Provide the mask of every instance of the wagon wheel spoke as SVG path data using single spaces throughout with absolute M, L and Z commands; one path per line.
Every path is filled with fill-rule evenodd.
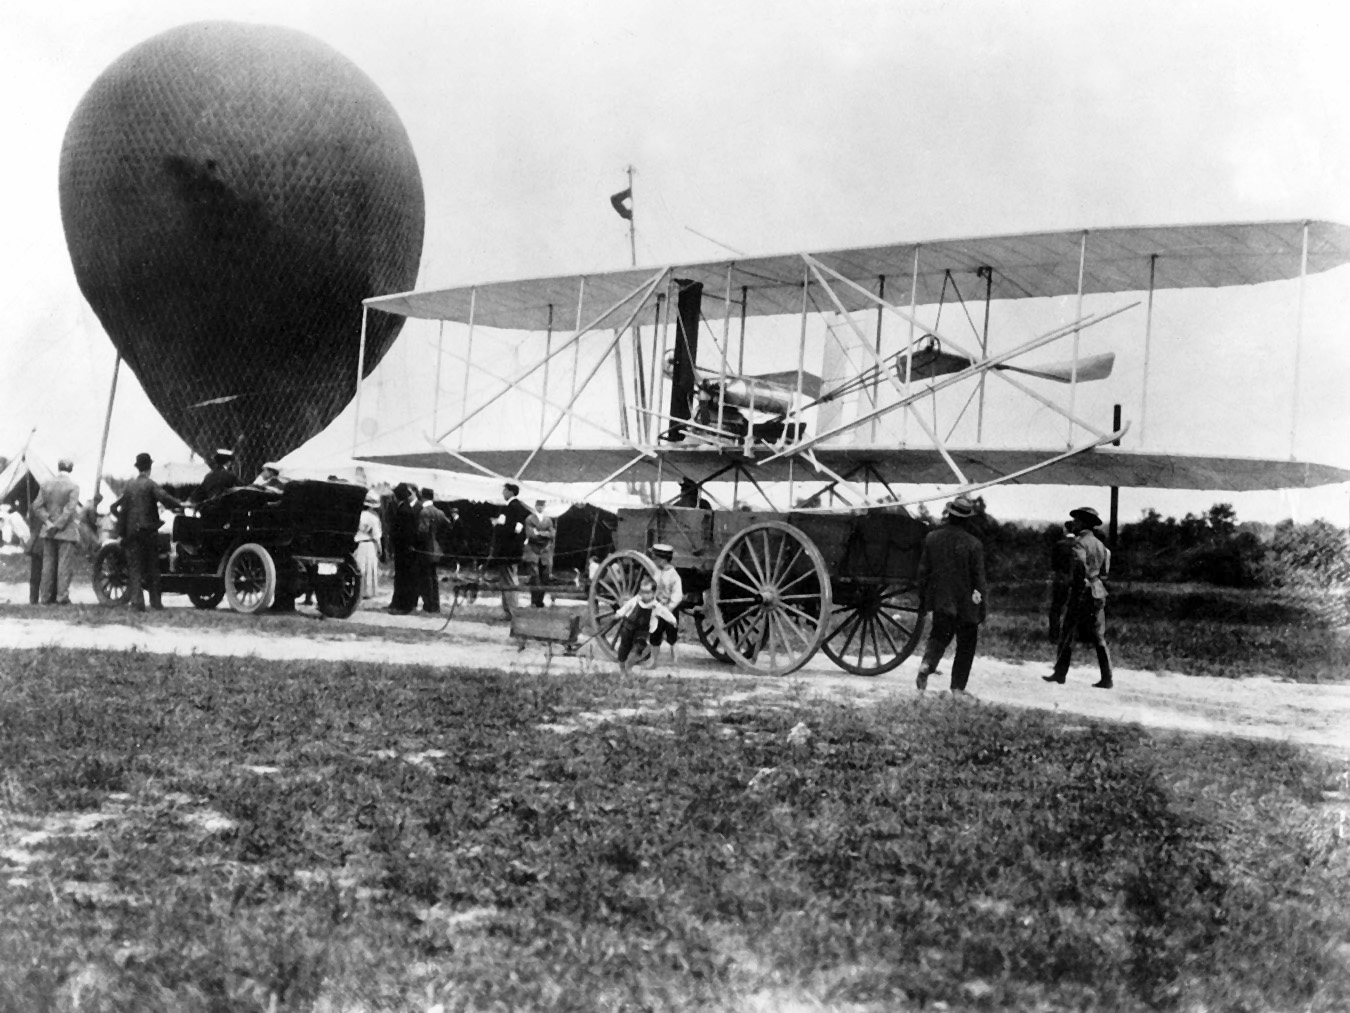
M 858 619 L 858 614 L 856 610 L 850 609 L 838 608 L 833 615 L 839 620 L 826 637 L 826 642 L 835 642 L 844 631 L 856 626 Z
M 803 551 L 799 546 L 792 559 L 788 561 L 786 566 L 776 566 L 774 573 L 774 582 L 776 586 L 781 581 L 785 581 L 803 555 Z
M 741 581 L 727 574 L 722 574 L 722 580 L 750 592 L 758 597 L 758 588 L 748 585 Z
M 874 636 L 878 633 L 885 637 L 889 648 L 889 653 L 892 655 L 899 653 L 900 648 L 895 641 L 890 632 L 880 621 L 874 623 L 875 632 Z M 882 614 L 878 612 L 878 617 Z M 877 659 L 880 660 L 880 655 Z
M 907 626 L 894 616 L 884 609 L 877 613 L 879 619 L 888 624 L 902 635 L 906 639 L 911 636 L 914 630 L 914 623 Z M 912 613 L 917 622 L 917 612 Z
M 789 630 L 806 646 L 810 644 L 811 638 L 806 636 L 798 625 L 790 621 L 784 613 L 784 610 L 779 610 L 774 615 L 782 629 Z M 805 617 L 809 622 L 809 617 Z M 785 643 L 787 638 L 784 637 Z
M 754 546 L 752 542 L 747 541 L 742 548 L 738 546 L 738 552 L 731 557 L 738 563 L 747 575 L 753 579 L 757 579 L 762 583 L 768 583 L 767 576 L 761 566 Z M 753 574 L 739 555 L 740 551 L 744 551 L 748 557 L 750 562 L 754 567 Z
M 852 613 L 856 618 L 853 624 L 853 632 L 849 633 L 848 638 L 840 649 L 840 655 L 841 657 L 848 653 L 849 646 L 853 643 L 853 639 L 863 628 L 863 618 L 856 613 Z
M 782 586 L 780 591 L 784 591 L 798 584 L 804 580 L 816 576 L 811 570 L 807 570 Z
M 779 603 L 779 613 L 784 615 L 789 614 L 797 616 L 813 627 L 820 625 L 818 617 L 813 616 L 794 607 Z
M 870 616 L 867 622 L 867 629 L 870 639 L 872 651 L 872 656 L 876 664 L 880 665 L 885 657 L 889 657 L 893 651 L 888 654 L 883 654 L 880 634 L 883 632 L 879 624 Z
M 778 551 L 771 571 L 774 576 L 774 582 L 777 583 L 780 575 L 786 572 L 782 568 L 782 564 L 783 556 L 787 546 L 787 537 L 779 538 L 778 547 Z

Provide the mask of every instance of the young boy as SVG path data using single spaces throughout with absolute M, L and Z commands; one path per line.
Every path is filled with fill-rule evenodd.
M 676 664 L 676 645 L 678 629 L 678 612 L 683 602 L 682 582 L 677 570 L 673 566 L 673 546 L 658 542 L 651 547 L 650 553 L 657 570 L 655 585 L 656 589 L 656 601 L 667 610 L 670 619 L 660 618 L 654 628 L 651 641 L 653 648 L 653 667 L 663 641 L 670 645 L 672 667 Z
M 673 628 L 675 616 L 657 600 L 656 582 L 650 576 L 643 576 L 639 584 L 638 594 L 623 604 L 615 613 L 621 622 L 616 654 L 622 670 L 626 675 L 645 660 L 650 659 L 649 667 L 654 669 L 656 648 L 663 633 L 662 623 L 669 622 Z M 647 653 L 632 657 L 635 645 L 652 645 Z

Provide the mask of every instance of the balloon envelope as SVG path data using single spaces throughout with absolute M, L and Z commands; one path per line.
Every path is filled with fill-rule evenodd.
M 71 117 L 61 153 L 59 187 L 63 223 L 77 281 L 116 347 L 166 421 L 196 452 L 208 458 L 216 447 L 235 447 L 246 481 L 262 461 L 282 457 L 331 423 L 355 393 L 363 297 L 415 287 L 424 229 L 424 191 L 411 143 L 392 105 L 354 64 L 326 45 L 293 29 L 209 21 L 169 30 L 127 51 L 96 80 Z M 370 373 L 397 336 L 403 318 L 372 311 L 365 335 L 364 373 Z

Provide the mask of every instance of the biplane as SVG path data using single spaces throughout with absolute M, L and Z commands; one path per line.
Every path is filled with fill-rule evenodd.
M 1320 220 L 1037 233 L 789 254 L 482 284 L 370 297 L 364 310 L 438 321 L 461 329 L 448 354 L 460 364 L 459 398 L 448 425 L 432 427 L 425 447 L 375 455 L 354 447 L 354 458 L 389 465 L 467 472 L 522 484 L 650 482 L 652 507 L 619 513 L 619 550 L 591 584 L 591 609 L 603 634 L 613 610 L 652 566 L 643 552 L 655 541 L 672 542 L 686 587 L 707 595 L 697 628 L 708 651 L 756 672 L 791 672 L 820 648 L 849 671 L 872 675 L 892 668 L 912 652 L 922 625 L 911 579 L 923 530 L 893 520 L 921 501 L 1008 483 L 1225 490 L 1301 488 L 1350 480 L 1348 471 L 1307 461 L 1162 453 L 1119 447 L 1130 423 L 1103 424 L 1080 408 L 1080 387 L 1112 376 L 1114 350 L 1086 351 L 1093 334 L 1126 321 L 1143 343 L 1146 383 L 1156 292 L 1298 280 L 1301 303 L 1304 278 L 1350 262 L 1350 227 Z M 986 412 L 986 391 L 992 384 L 1063 427 L 1038 446 L 1010 446 Z M 990 306 L 1001 301 L 1072 300 L 1073 310 L 996 346 L 990 342 Z M 503 334 L 541 335 L 536 355 L 507 376 L 501 370 Z M 718 483 L 733 490 L 709 511 L 682 497 Z M 466 445 L 467 426 L 492 418 L 490 446 Z M 435 366 L 437 398 L 443 389 L 443 330 Z M 680 497 L 661 503 L 666 484 L 683 482 Z M 799 501 L 796 486 L 808 481 L 823 488 Z M 752 490 L 758 509 L 745 513 L 740 490 Z M 529 428 L 519 446 L 502 445 Z
M 446 469 L 529 483 L 712 481 L 740 479 L 761 487 L 767 483 L 820 479 L 862 507 L 881 498 L 911 504 L 895 485 L 943 486 L 942 497 L 1001 483 L 1234 490 L 1302 488 L 1347 481 L 1347 471 L 1310 462 L 1148 452 L 1113 446 L 1125 433 L 1077 410 L 1078 387 L 1110 375 L 1112 350 L 1082 353 L 1094 327 L 1125 315 L 1144 344 L 1145 384 L 1156 294 L 1167 289 L 1215 288 L 1303 278 L 1350 262 L 1350 227 L 1320 220 L 1049 232 L 777 255 L 462 286 L 369 297 L 364 310 L 438 321 L 461 330 L 448 341 L 461 368 L 459 380 L 442 383 L 442 362 L 436 362 L 437 390 L 465 391 L 453 419 L 417 448 L 374 454 L 355 446 L 357 459 L 400 466 Z M 978 424 L 987 386 L 995 383 L 1062 420 L 1064 438 L 1036 449 L 1003 445 Z M 1057 297 L 1075 299 L 1078 313 L 994 349 L 989 337 L 989 306 L 995 302 Z M 519 416 L 523 400 L 540 411 L 539 434 L 517 446 L 464 446 L 463 433 L 471 419 Z M 536 357 L 510 376 L 499 373 L 496 334 L 531 331 L 543 338 Z M 808 344 L 827 359 L 832 349 L 862 368 L 832 377 L 805 361 Z M 1084 296 L 1121 296 L 1119 305 L 1082 313 Z M 973 439 L 951 440 L 954 422 L 977 416 Z M 611 415 L 605 419 L 583 400 L 598 390 Z M 758 317 L 777 323 L 778 330 L 757 338 L 752 327 Z M 941 326 L 943 307 L 971 326 Z M 775 355 L 774 369 L 755 370 L 747 361 Z M 469 402 L 470 378 L 486 382 L 476 403 Z M 932 411 L 950 393 L 953 409 L 946 419 Z

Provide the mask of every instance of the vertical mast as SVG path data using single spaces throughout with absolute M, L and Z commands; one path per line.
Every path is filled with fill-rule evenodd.
M 116 356 L 105 418 L 105 422 L 100 447 L 91 501 L 95 501 L 101 490 L 101 485 L 112 412 L 120 367 L 121 358 L 120 351 Z M 26 457 L 28 444 L 26 443 L 22 457 Z M 31 442 L 31 431 L 29 438 Z
M 633 195 L 633 181 L 634 169 L 630 164 L 627 168 L 628 186 L 630 201 L 630 212 L 628 219 L 630 238 L 630 254 L 631 266 L 636 266 L 635 231 L 635 199 Z

